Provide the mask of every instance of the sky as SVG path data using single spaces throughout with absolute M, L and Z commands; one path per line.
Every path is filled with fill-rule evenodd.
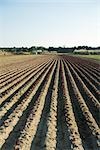
M 56 47 L 61 46 L 69 47 L 81 45 L 81 46 L 85 45 L 90 46 L 100 46 L 100 0 L 0 0 L 0 47 L 20 47 L 43 46 L 47 47 L 52 46 Z

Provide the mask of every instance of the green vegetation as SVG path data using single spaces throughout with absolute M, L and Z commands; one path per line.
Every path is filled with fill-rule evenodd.
M 30 54 L 35 54 L 39 53 L 37 54 L 44 52 L 48 53 L 49 52 L 65 53 L 67 54 L 69 53 L 73 54 L 72 53 L 76 55 L 76 54 L 85 55 L 91 55 L 89 54 L 95 55 L 100 54 L 100 47 L 90 47 L 86 46 L 70 47 L 50 47 L 46 48 L 42 46 L 33 46 L 29 48 L 27 47 L 12 47 L 8 48 L 10 47 L 6 48 L 8 47 L 4 48 L 5 47 L 1 48 L 0 47 L 0 51 L 3 52 L 10 52 L 14 54 L 25 54 L 23 55 L 27 54 L 25 55 Z
M 86 58 L 92 59 L 100 61 L 100 55 L 74 55 L 74 56 Z

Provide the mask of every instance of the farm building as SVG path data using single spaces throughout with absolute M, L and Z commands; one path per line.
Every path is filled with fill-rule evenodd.
M 35 55 L 39 54 L 42 54 L 42 50 L 36 50 L 31 52 L 33 53 L 31 54 L 37 54 Z
M 42 50 L 37 50 L 37 52 L 36 50 L 37 54 L 42 54 Z

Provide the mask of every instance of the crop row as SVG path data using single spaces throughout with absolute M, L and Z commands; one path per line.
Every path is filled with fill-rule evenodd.
M 3 150 L 13 149 L 18 150 L 35 150 L 33 149 L 42 150 L 53 150 L 57 149 L 59 150 L 63 149 L 66 150 L 70 149 L 75 150 L 88 150 L 92 149 L 94 150 L 98 150 L 100 145 L 99 141 L 100 139 L 100 133 L 99 124 L 100 120 L 99 115 L 100 109 L 99 96 L 99 77 L 98 64 L 91 61 L 86 61 L 82 59 L 71 56 L 57 55 L 45 56 L 45 58 L 42 56 L 38 56 L 39 60 L 37 58 L 33 61 L 31 57 L 26 62 L 22 60 L 17 64 L 12 62 L 12 68 L 7 71 L 3 71 L 0 76 L 0 135 L 0 149 Z M 8 64 L 4 67 L 8 69 Z M 19 70 L 15 69 L 19 67 Z M 98 78 L 96 81 L 96 76 Z

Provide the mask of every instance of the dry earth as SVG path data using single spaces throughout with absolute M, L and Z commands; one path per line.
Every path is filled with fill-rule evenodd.
M 100 105 L 99 100 L 100 96 L 99 89 L 100 91 L 99 74 L 99 64 L 85 59 L 77 58 L 72 56 L 56 55 L 43 55 L 39 56 L 8 56 L 4 57 L 0 56 L 0 149 L 3 150 L 72 150 L 99 150 L 100 146 Z

